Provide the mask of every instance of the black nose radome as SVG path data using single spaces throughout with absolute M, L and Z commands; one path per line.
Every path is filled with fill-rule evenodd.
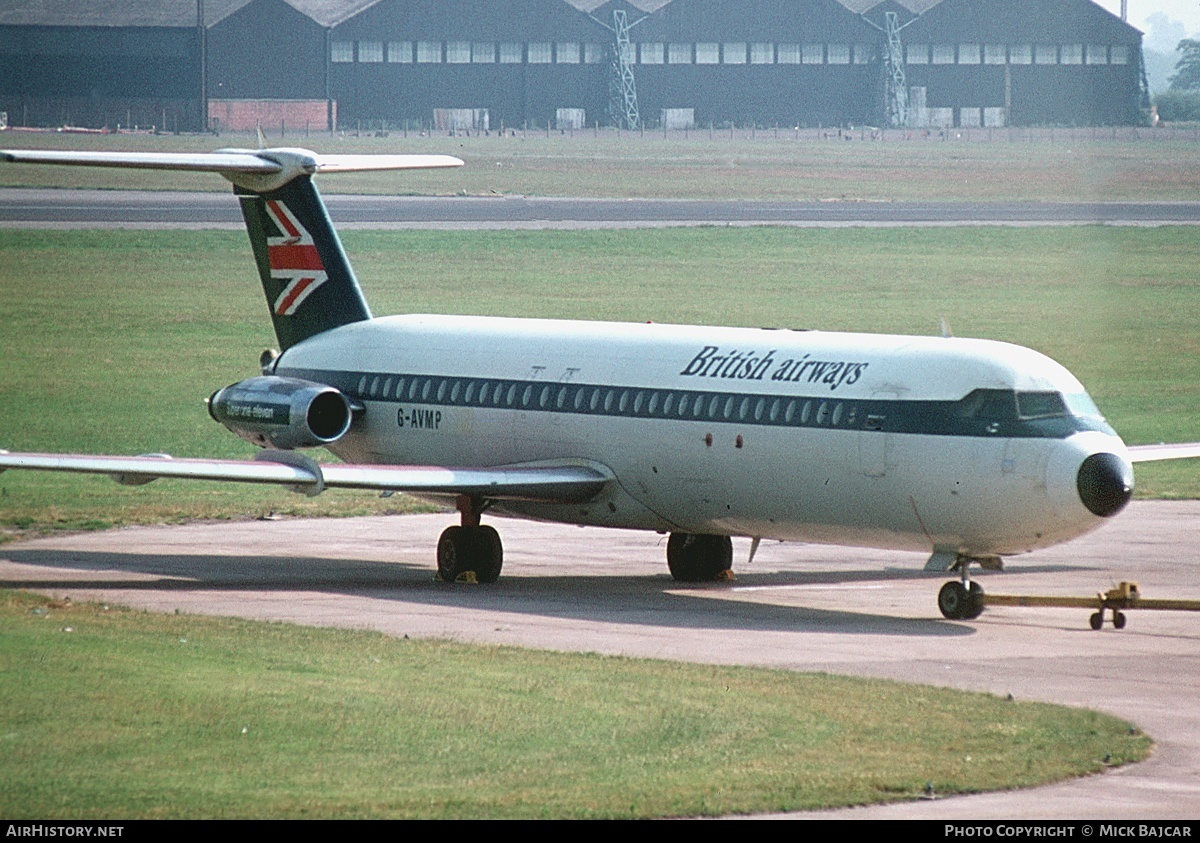
M 1132 469 L 1126 461 L 1111 453 L 1098 453 L 1085 458 L 1078 472 L 1077 485 L 1080 498 L 1089 511 L 1100 517 L 1110 517 L 1121 511 L 1131 499 L 1133 488 Z

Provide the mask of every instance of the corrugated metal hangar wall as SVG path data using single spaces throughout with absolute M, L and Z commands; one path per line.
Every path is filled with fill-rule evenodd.
M 848 124 L 924 126 L 1133 124 L 1142 119 L 1145 97 L 1140 32 L 1088 0 L 579 0 L 124 0 L 9 0 L 0 7 L 0 111 L 7 111 L 10 123 L 104 125 L 129 122 L 195 130 L 203 113 L 225 126 L 252 113 L 320 128 L 378 123 L 486 128 L 631 123 L 632 116 L 653 127 L 667 117 L 677 125 L 838 126 Z

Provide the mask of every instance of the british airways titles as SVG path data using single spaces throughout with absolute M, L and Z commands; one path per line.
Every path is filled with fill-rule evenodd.
M 844 385 L 851 385 L 858 381 L 869 364 L 864 362 L 811 360 L 809 354 L 780 361 L 775 360 L 773 349 L 765 353 L 750 351 L 742 352 L 735 349 L 722 353 L 719 346 L 705 346 L 679 374 L 683 376 L 762 381 L 770 373 L 770 381 L 816 383 L 827 385 L 832 392 Z

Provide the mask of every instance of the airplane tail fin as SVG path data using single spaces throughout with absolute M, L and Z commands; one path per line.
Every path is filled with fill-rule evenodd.
M 451 167 L 463 165 L 461 159 L 439 155 L 321 155 L 302 149 L 279 148 L 252 150 L 230 149 L 207 153 L 90 152 L 13 150 L 0 151 L 0 160 L 21 163 L 38 163 L 216 172 L 232 182 L 240 203 L 281 350 L 331 328 L 371 318 L 371 314 L 323 202 L 311 178 L 316 173 Z
M 342 325 L 370 319 L 371 313 L 316 187 L 308 175 L 301 175 L 276 190 L 260 193 L 235 184 L 258 270 L 280 348 L 284 350 L 309 337 Z

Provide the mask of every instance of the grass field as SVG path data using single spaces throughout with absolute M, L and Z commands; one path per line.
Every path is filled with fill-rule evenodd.
M 1124 722 L 1092 712 L 896 683 L 784 672 L 405 640 L 375 634 L 186 616 L 160 615 L 0 592 L 0 815 L 8 819 L 545 817 L 552 818 L 692 816 L 818 808 L 914 799 L 929 785 L 940 795 L 1031 785 L 1098 771 L 1145 757 L 1151 742 Z
M 446 312 L 934 334 L 943 315 L 956 333 L 1025 344 L 1053 356 L 1081 377 L 1116 428 L 1132 443 L 1200 440 L 1200 293 L 1193 228 L 1042 228 L 811 230 L 757 228 L 563 232 L 350 232 L 345 241 L 375 312 Z M 15 450 L 120 453 L 165 452 L 183 456 L 247 456 L 253 450 L 209 419 L 202 400 L 215 389 L 256 373 L 257 353 L 274 342 L 243 232 L 30 232 L 0 231 L 0 321 L 0 446 Z M 257 487 L 165 481 L 130 490 L 100 478 L 9 472 L 0 477 L 0 523 L 15 536 L 25 531 L 282 512 L 351 513 L 394 511 L 408 504 L 354 493 L 326 494 L 315 500 Z M 1185 462 L 1138 467 L 1139 495 L 1200 497 L 1200 472 Z
M 798 200 L 847 199 L 869 201 L 916 200 L 966 201 L 1001 200 L 1082 201 L 1197 200 L 1200 196 L 1200 156 L 1196 155 L 1196 133 L 1137 132 L 1141 140 L 1110 140 L 1106 129 L 995 132 L 995 140 L 924 139 L 883 141 L 818 139 L 810 132 L 797 141 L 789 131 L 759 131 L 752 140 L 746 133 L 696 132 L 664 139 L 653 133 L 592 136 L 588 131 L 569 136 L 532 133 L 508 137 L 389 136 L 385 138 L 318 135 L 271 136 L 271 144 L 307 146 L 321 152 L 431 152 L 457 155 L 467 162 L 460 170 L 339 176 L 322 182 L 327 192 L 406 194 L 510 194 L 601 197 L 726 198 Z M 2 165 L 0 186 L 61 186 L 202 190 L 225 190 L 223 181 L 209 174 L 165 173 Z M 246 136 L 97 136 L 7 133 L 0 136 L 1 147 L 133 149 L 175 151 L 257 146 L 257 140 Z M 964 137 L 986 138 L 986 129 Z

